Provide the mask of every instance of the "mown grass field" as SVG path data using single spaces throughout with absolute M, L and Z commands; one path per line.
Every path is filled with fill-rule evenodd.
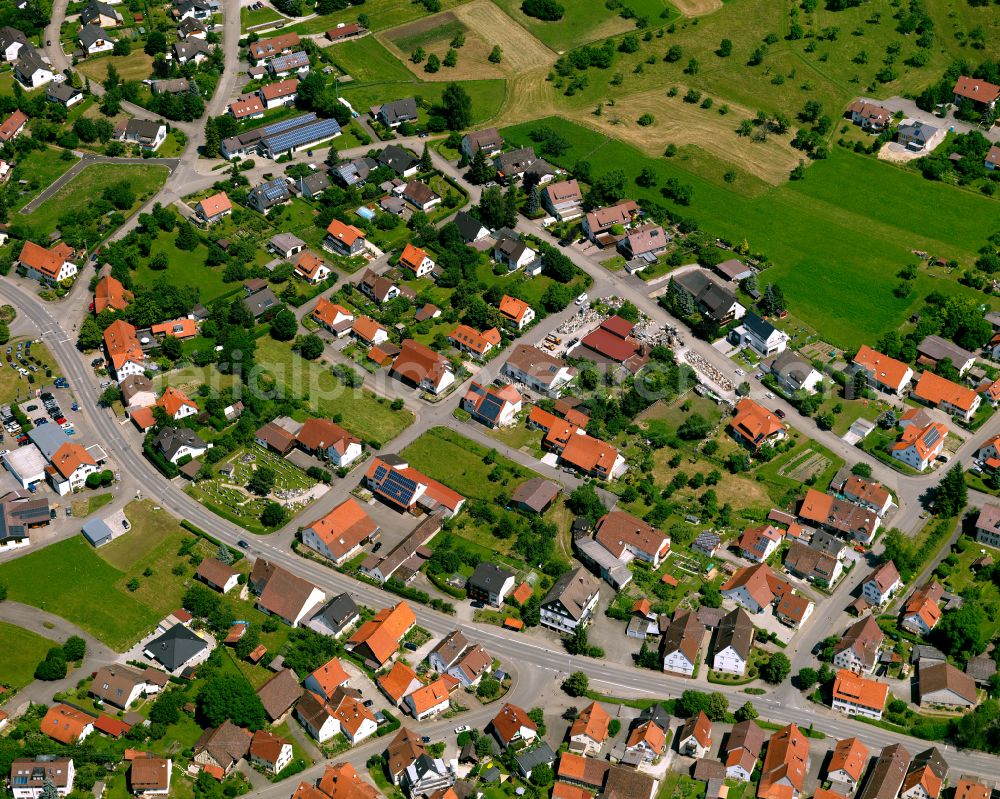
M 307 362 L 291 351 L 290 344 L 279 342 L 267 336 L 258 339 L 256 361 L 274 377 L 278 385 L 284 385 L 289 392 L 304 399 L 312 412 L 330 417 L 339 416 L 341 425 L 350 432 L 367 442 L 383 444 L 396 437 L 414 421 L 413 414 L 405 409 L 393 411 L 388 400 L 383 400 L 369 391 L 344 387 L 333 375 L 327 362 Z
M 80 62 L 78 66 L 79 71 L 93 81 L 103 82 L 107 76 L 108 65 L 113 65 L 122 79 L 139 81 L 149 78 L 152 72 L 153 59 L 143 51 L 141 47 L 137 47 L 127 56 L 118 56 L 110 55 L 86 59 Z
M 338 67 L 352 77 L 352 82 L 340 84 L 340 92 L 359 113 L 366 113 L 368 108 L 376 104 L 416 96 L 429 103 L 438 102 L 447 84 L 445 80 L 425 81 L 418 78 L 375 37 L 370 36 L 358 40 L 346 42 L 331 49 L 330 53 Z M 499 79 L 458 81 L 469 94 L 472 101 L 473 125 L 493 118 L 499 113 L 506 96 L 506 82 Z M 443 67 L 436 77 L 447 77 L 447 70 Z
M 0 684 L 7 685 L 16 690 L 32 682 L 35 669 L 46 653 L 56 643 L 26 629 L 0 621 L 0 648 L 5 653 L 0 660 Z
M 606 5 L 598 0 L 561 0 L 566 12 L 560 21 L 548 22 L 528 16 L 521 11 L 521 0 L 494 0 L 515 22 L 523 26 L 549 47 L 558 52 L 589 42 L 635 29 L 634 21 L 622 18 L 616 10 L 608 9 Z M 640 16 L 648 17 L 653 26 L 662 20 L 660 16 L 666 7 L 661 0 L 630 0 L 626 4 Z
M 282 30 L 290 30 L 302 34 L 319 33 L 335 28 L 338 23 L 356 21 L 359 13 L 365 13 L 369 18 L 370 31 L 379 31 L 406 23 L 427 15 L 424 6 L 411 0 L 379 0 L 379 3 L 369 3 L 363 8 L 349 6 L 343 10 L 287 26 Z M 442 9 L 448 9 L 460 4 L 463 0 L 441 0 Z M 331 45 L 336 48 L 343 45 Z
M 71 168 L 78 160 L 75 156 L 65 161 L 61 156 L 63 151 L 52 148 L 33 151 L 17 160 L 11 179 L 8 183 L 8 191 L 13 198 L 11 210 L 18 210 Z M 20 180 L 28 180 L 28 185 L 24 187 L 17 185 Z
M 912 250 L 922 250 L 969 265 L 995 225 L 997 201 L 941 184 L 933 184 L 914 174 L 873 159 L 834 148 L 829 159 L 811 165 L 802 181 L 764 189 L 758 185 L 749 197 L 741 193 L 739 181 L 730 188 L 709 170 L 688 171 L 680 159 L 648 158 L 633 148 L 565 120 L 550 118 L 503 129 L 508 142 L 531 144 L 530 130 L 544 124 L 564 136 L 570 147 L 558 160 L 568 167 L 583 159 L 591 163 L 595 177 L 611 169 L 622 169 L 630 180 L 630 196 L 665 202 L 656 188 L 644 189 L 631 182 L 644 166 L 657 173 L 657 187 L 672 176 L 694 187 L 691 206 L 673 206 L 679 212 L 698 221 L 703 229 L 737 242 L 747 239 L 752 247 L 767 254 L 775 266 L 761 274 L 761 282 L 778 281 L 784 290 L 792 312 L 814 325 L 824 339 L 838 347 L 854 347 L 899 327 L 920 304 L 920 298 L 932 290 L 964 294 L 989 303 L 983 294 L 966 289 L 939 270 L 936 277 L 922 269 L 910 296 L 899 300 L 891 294 L 900 268 L 915 261 Z
M 115 649 L 122 650 L 153 629 L 160 617 L 155 611 L 119 585 L 126 574 L 98 556 L 81 535 L 28 554 L 0 566 L 0 579 L 8 588 L 10 599 L 49 611 L 77 625 Z M 157 593 L 165 593 L 162 579 Z M 141 535 L 140 530 L 134 529 L 129 535 Z
M 127 216 L 132 214 L 154 193 L 162 186 L 168 175 L 167 167 L 156 165 L 132 165 L 97 163 L 86 167 L 24 219 L 30 226 L 49 232 L 58 227 L 58 222 L 64 215 L 81 210 L 92 203 L 94 198 L 99 198 L 107 187 L 124 180 L 128 181 L 136 195 L 136 201 L 132 208 L 122 211 Z
M 427 431 L 403 450 L 401 454 L 412 466 L 467 497 L 492 501 L 501 493 L 508 495 L 519 484 L 532 475 L 528 470 L 501 456 L 496 456 L 496 463 L 508 469 L 512 476 L 507 484 L 489 481 L 488 476 L 495 466 L 482 461 L 488 450 L 449 429 L 438 427 Z

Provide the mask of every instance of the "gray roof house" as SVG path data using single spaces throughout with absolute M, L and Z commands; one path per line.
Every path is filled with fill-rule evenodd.
M 148 657 L 157 661 L 168 671 L 172 672 L 182 667 L 203 653 L 208 649 L 208 644 L 200 637 L 183 625 L 177 624 L 149 643 L 143 651 Z
M 472 575 L 467 580 L 467 590 L 470 598 L 480 600 L 496 606 L 502 605 L 505 595 L 514 587 L 514 574 L 492 563 L 482 562 L 477 565 Z
M 340 637 L 360 618 L 358 606 L 350 595 L 346 592 L 333 597 L 310 621 L 308 626 L 318 632 L 336 637 Z
M 389 127 L 394 128 L 405 122 L 417 121 L 418 112 L 415 98 L 411 97 L 380 105 L 374 108 L 375 116 L 384 124 Z
M 674 283 L 687 292 L 693 299 L 701 311 L 717 322 L 724 323 L 743 316 L 746 309 L 738 302 L 735 295 L 726 288 L 712 280 L 704 270 L 698 269 L 693 269 L 673 279 Z
M 919 121 L 910 121 L 899 126 L 897 130 L 897 141 L 908 149 L 918 151 L 924 149 L 929 142 L 938 132 L 938 128 L 923 123 Z

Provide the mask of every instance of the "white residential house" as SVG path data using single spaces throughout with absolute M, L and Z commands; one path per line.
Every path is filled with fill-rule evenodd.
M 742 318 L 742 343 L 749 346 L 763 357 L 769 357 L 780 353 L 784 351 L 790 339 L 789 335 L 778 329 L 769 322 L 761 318 L 752 312 L 747 312 Z
M 871 573 L 862 586 L 862 595 L 872 606 L 881 606 L 888 602 L 894 593 L 902 587 L 902 581 L 893 561 L 887 561 Z

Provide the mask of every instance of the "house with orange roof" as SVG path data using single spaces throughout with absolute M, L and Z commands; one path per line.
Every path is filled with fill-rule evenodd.
M 970 421 L 979 407 L 982 398 L 974 389 L 955 383 L 932 372 L 924 371 L 911 392 L 913 398 L 932 407 L 938 408 L 966 422 Z
M 458 686 L 458 681 L 448 675 L 441 675 L 437 679 L 410 692 L 404 699 L 405 709 L 418 721 L 426 719 L 448 710 L 450 703 L 450 695 L 449 686 Z
M 312 285 L 315 285 L 327 279 L 331 273 L 331 268 L 318 256 L 307 250 L 299 254 L 298 258 L 295 263 L 295 274 Z
M 585 475 L 605 480 L 612 480 L 622 475 L 627 468 L 625 459 L 615 447 L 589 435 L 577 428 L 576 434 L 571 436 L 560 454 L 560 462 L 573 468 Z
M 651 762 L 659 758 L 664 753 L 666 746 L 666 734 L 663 728 L 653 720 L 648 720 L 633 727 L 625 744 L 625 753 L 640 756 L 644 762 Z
M 398 510 L 410 512 L 419 506 L 430 512 L 441 510 L 448 516 L 458 514 L 466 499 L 458 493 L 411 467 L 397 455 L 373 458 L 366 472 L 365 485 L 377 497 Z
M 351 744 L 355 745 L 372 736 L 377 731 L 377 723 L 373 714 L 361 701 L 360 692 L 344 688 L 340 688 L 327 700 L 311 691 L 305 691 L 296 704 L 295 714 L 312 737 L 321 743 L 329 740 L 339 733 L 344 735 Z
M 339 255 L 346 256 L 358 255 L 366 248 L 366 234 L 355 226 L 346 224 L 334 217 L 327 229 L 327 234 L 323 243 L 324 248 Z
M 195 415 L 199 412 L 200 408 L 180 390 L 169 385 L 157 401 L 156 405 L 164 409 L 167 417 L 176 421 Z
M 935 746 L 916 754 L 909 765 L 900 790 L 900 799 L 939 799 L 950 768 L 939 751 Z
M 25 241 L 18 257 L 18 265 L 25 270 L 26 276 L 37 281 L 53 285 L 76 276 L 78 272 L 78 266 L 70 260 L 73 255 L 73 250 L 63 242 L 58 243 L 49 250 L 30 241 Z
M 98 314 L 107 309 L 116 311 L 125 310 L 134 298 L 132 292 L 128 291 L 120 281 L 109 274 L 101 278 L 95 286 L 94 295 L 94 313 Z
M 379 676 L 376 681 L 380 689 L 393 703 L 397 707 L 401 707 L 406 697 L 422 685 L 415 672 L 409 665 L 402 661 L 396 660 L 389 671 Z
M 519 741 L 530 742 L 536 739 L 538 734 L 537 725 L 528 716 L 527 712 L 518 706 L 506 702 L 489 724 L 489 729 L 503 748 L 507 749 Z
M 996 85 L 984 80 L 961 75 L 956 81 L 953 91 L 955 105 L 961 106 L 965 102 L 971 103 L 977 110 L 992 110 L 1000 96 L 1000 86 Z
M 761 563 L 767 560 L 778 547 L 784 537 L 783 531 L 772 525 L 767 524 L 754 527 L 748 527 L 741 536 L 738 545 L 742 556 L 755 563 Z
M 469 326 L 464 324 L 460 324 L 448 335 L 448 339 L 454 347 L 477 358 L 483 358 L 495 347 L 499 345 L 501 340 L 501 333 L 495 328 L 489 328 L 481 333 Z
M 21 134 L 29 119 L 20 109 L 16 109 L 0 126 L 0 143 L 6 143 L 11 141 Z M 51 81 L 51 72 L 49 78 Z
M 723 596 L 732 600 L 753 614 L 759 613 L 787 594 L 792 593 L 792 587 L 788 582 L 781 578 L 765 563 L 738 570 L 720 589 Z
M 826 780 L 845 786 L 849 792 L 853 792 L 859 784 L 867 766 L 870 752 L 867 746 L 857 737 L 838 740 L 826 769 Z
M 670 550 L 670 538 L 659 530 L 640 519 L 624 511 L 614 510 L 601 517 L 595 526 L 595 540 L 617 559 L 625 563 L 638 559 L 649 564 L 653 569 L 657 569 Z
M 299 83 L 298 79 L 291 78 L 262 86 L 258 93 L 267 110 L 292 103 L 297 99 L 297 90 Z
M 380 531 L 380 527 L 354 498 L 350 497 L 321 518 L 316 520 L 302 531 L 302 543 L 330 560 L 336 565 L 340 565 L 360 551 L 363 545 L 370 541 Z
M 527 303 L 520 299 L 505 294 L 501 299 L 499 306 L 499 311 L 504 320 L 513 326 L 516 330 L 520 331 L 527 327 L 535 320 L 536 316 L 534 309 Z
M 309 417 L 295 436 L 296 445 L 306 452 L 328 461 L 337 468 L 346 467 L 360 457 L 363 451 L 361 441 L 339 425 L 326 418 Z
M 788 626 L 796 628 L 802 625 L 808 618 L 815 608 L 815 604 L 803 595 L 786 592 L 780 597 L 774 608 L 774 615 L 780 621 Z
M 897 441 L 890 446 L 889 451 L 892 457 L 921 472 L 926 470 L 942 452 L 948 433 L 947 427 L 939 423 L 932 423 L 922 428 L 912 425 L 905 428 Z
M 83 446 L 70 442 L 65 442 L 51 455 L 50 464 L 46 469 L 47 476 L 53 487 L 60 496 L 64 496 L 74 491 L 84 487 L 87 476 L 97 471 L 97 463 L 87 450 Z
M 897 395 L 902 393 L 913 377 L 913 370 L 906 364 L 872 349 L 866 345 L 862 345 L 859 349 L 852 362 L 854 369 L 865 372 L 868 378 L 869 384 L 881 391 Z
M 876 720 L 881 720 L 888 694 L 888 684 L 864 677 L 845 669 L 838 670 L 834 683 L 831 708 L 850 715 L 857 715 Z
M 690 718 L 680 729 L 678 733 L 678 751 L 689 756 L 699 758 L 705 757 L 711 748 L 712 742 L 712 723 L 704 711 L 700 711 L 697 715 Z
M 932 580 L 913 592 L 904 606 L 900 623 L 900 627 L 917 635 L 927 636 L 940 620 L 941 614 L 939 603 L 945 593 L 943 588 L 937 581 Z
M 405 383 L 436 395 L 440 394 L 455 381 L 455 374 L 448 359 L 424 345 L 411 339 L 407 339 L 402 342 L 399 354 L 393 362 L 390 374 Z
M 784 438 L 786 434 L 786 428 L 780 419 L 773 413 L 749 398 L 743 398 L 736 405 L 734 415 L 730 421 L 730 426 L 736 439 L 751 449 L 756 450 L 765 443 L 772 444 Z
M 116 320 L 104 330 L 104 340 L 105 350 L 115 378 L 119 383 L 131 376 L 144 374 L 146 367 L 146 356 L 138 339 L 136 328 L 124 320 Z
M 876 512 L 880 517 L 884 516 L 894 505 L 892 494 L 883 484 L 878 481 L 854 475 L 850 475 L 840 488 L 840 493 L 849 501 L 855 504 L 860 505 Z
M 293 755 L 293 748 L 291 743 L 285 739 L 281 738 L 266 730 L 259 730 L 253 733 L 249 750 L 249 758 L 251 762 L 259 766 L 272 775 L 276 775 L 281 771 L 291 762 Z
M 198 333 L 198 329 L 196 320 L 189 318 L 181 318 L 152 325 L 151 330 L 152 335 L 159 338 L 169 336 L 182 340 L 195 337 Z
M 598 702 L 593 702 L 582 710 L 572 724 L 568 733 L 570 751 L 586 755 L 594 756 L 598 754 L 609 736 L 609 728 L 611 717 Z
M 353 313 L 343 306 L 332 302 L 321 295 L 310 315 L 312 319 L 325 329 L 338 337 L 344 336 L 352 330 L 354 319 Z
M 416 617 L 407 602 L 403 601 L 390 608 L 383 608 L 370 620 L 366 622 L 358 629 L 347 643 L 348 650 L 356 653 L 367 660 L 382 667 L 395 657 L 404 637 L 416 625 Z
M 802 792 L 809 759 L 809 741 L 794 723 L 774 733 L 769 739 L 757 793 L 758 799 L 799 799 Z
M 334 695 L 337 690 L 346 686 L 350 679 L 339 658 L 334 657 L 308 675 L 302 684 L 306 690 L 311 691 L 328 700 Z
M 967 776 L 963 776 L 957 780 L 953 799 L 990 799 L 992 791 L 990 787 Z
M 210 225 L 221 220 L 226 216 L 232 214 L 232 204 L 225 191 L 221 191 L 198 202 L 195 207 L 195 212 L 205 223 Z
M 352 335 L 359 341 L 369 346 L 376 346 L 384 342 L 388 341 L 389 337 L 388 331 L 379 323 L 367 316 L 361 316 L 354 320 L 351 329 Z
M 431 273 L 435 267 L 435 263 L 424 250 L 416 246 L 411 243 L 407 243 L 399 259 L 398 264 L 399 267 L 408 271 L 413 277 L 420 278 L 425 276 Z
M 491 428 L 511 426 L 516 422 L 516 418 L 522 407 L 522 396 L 512 384 L 505 384 L 499 387 L 492 384 L 484 386 L 473 380 L 462 401 L 462 408 L 466 411 L 477 421 Z
M 798 517 L 804 520 L 826 528 L 852 536 L 855 540 L 867 544 L 871 542 L 881 523 L 879 515 L 871 509 L 810 488 L 808 488 L 799 509 Z
M 260 119 L 264 117 L 264 106 L 259 97 L 255 92 L 250 94 L 241 96 L 229 104 L 228 111 L 233 118 L 238 121 Z
M 74 745 L 81 742 L 94 731 L 95 717 L 67 704 L 58 703 L 50 706 L 40 724 L 40 732 L 61 743 L 68 745 Z

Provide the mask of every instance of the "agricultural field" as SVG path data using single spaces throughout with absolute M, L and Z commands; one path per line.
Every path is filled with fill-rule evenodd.
M 218 514 L 255 533 L 269 532 L 260 521 L 261 514 L 269 501 L 276 501 L 287 509 L 289 518 L 307 508 L 326 489 L 314 490 L 318 484 L 297 467 L 275 454 L 257 445 L 251 445 L 248 449 L 237 452 L 213 468 L 213 477 L 198 481 L 186 489 L 187 493 Z M 267 467 L 275 473 L 274 487 L 268 496 L 257 496 L 245 488 L 256 470 Z
M 29 630 L 4 622 L 0 622 L 0 647 L 5 655 L 0 661 L 0 686 L 7 686 L 16 691 L 32 682 L 35 669 L 39 662 L 43 660 L 47 651 L 57 643 Z
M 421 3 L 416 3 L 411 0 L 381 0 L 376 4 L 370 4 L 363 9 L 352 5 L 341 11 L 326 15 L 319 16 L 287 26 L 282 30 L 289 30 L 304 34 L 321 33 L 336 27 L 338 23 L 356 22 L 360 10 L 369 17 L 369 29 L 375 32 L 401 25 L 426 16 L 426 11 Z M 441 8 L 446 9 L 459 5 L 463 0 L 441 0 Z M 340 48 L 343 44 L 333 44 L 332 48 Z
M 916 175 L 868 157 L 834 148 L 828 159 L 813 164 L 802 181 L 742 193 L 740 177 L 730 186 L 720 179 L 725 167 L 719 165 L 715 176 L 700 160 L 689 166 L 682 157 L 650 159 L 636 149 L 564 119 L 551 118 L 503 129 L 508 142 L 531 145 L 531 131 L 544 126 L 561 134 L 568 148 L 555 160 L 570 167 L 579 161 L 590 162 L 595 177 L 613 168 L 622 170 L 632 182 L 643 168 L 654 170 L 657 186 L 674 177 L 694 189 L 690 206 L 673 206 L 685 216 L 697 220 L 703 229 L 738 242 L 746 239 L 752 248 L 766 254 L 774 265 L 760 275 L 760 283 L 777 282 L 783 287 L 792 313 L 807 320 L 827 342 L 845 349 L 876 340 L 885 332 L 898 328 L 921 304 L 920 298 L 932 290 L 968 296 L 992 305 L 990 298 L 961 286 L 945 268 L 921 266 L 912 294 L 901 299 L 892 294 L 899 270 L 916 260 L 912 250 L 923 250 L 940 257 L 957 259 L 962 266 L 971 265 L 995 219 L 996 201 L 949 186 L 931 183 Z M 863 186 L 884 186 L 899 202 L 886 202 L 864 193 Z M 660 192 L 634 185 L 633 197 L 663 202 Z
M 268 337 L 262 337 L 257 344 L 256 361 L 293 395 L 302 397 L 313 413 L 337 419 L 345 429 L 377 448 L 399 435 L 414 419 L 412 413 L 404 409 L 397 411 L 391 410 L 389 401 L 363 389 L 349 389 L 338 381 L 327 363 L 305 361 L 295 354 L 287 343 L 278 342 Z

